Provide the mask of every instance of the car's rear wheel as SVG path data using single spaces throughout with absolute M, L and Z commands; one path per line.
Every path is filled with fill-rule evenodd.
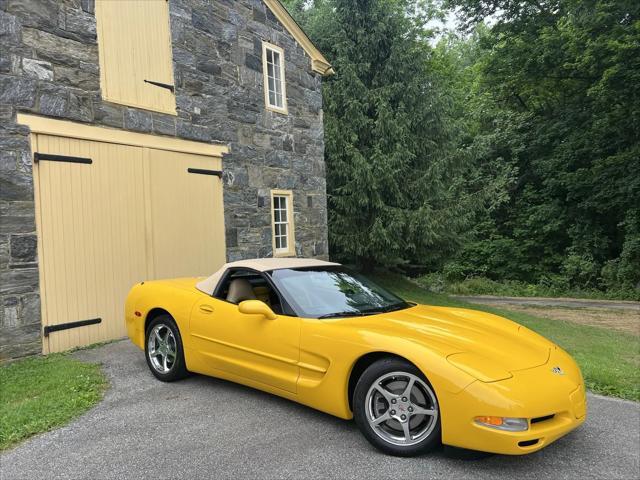
M 441 427 L 438 401 L 432 386 L 424 375 L 412 364 L 397 358 L 389 358 L 377 361 L 368 367 L 358 380 L 354 393 L 353 404 L 355 421 L 368 441 L 383 452 L 399 456 L 413 456 L 427 452 L 440 444 L 441 438 Z
M 169 382 L 181 379 L 188 375 L 185 364 L 183 348 L 179 329 L 169 314 L 164 314 L 157 317 L 149 323 L 146 333 L 145 350 L 147 364 L 155 377 L 162 381 Z

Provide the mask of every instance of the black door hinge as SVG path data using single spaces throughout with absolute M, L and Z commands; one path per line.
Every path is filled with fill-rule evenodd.
M 49 154 L 41 153 L 34 153 L 34 163 L 38 163 L 40 161 L 47 161 L 66 162 L 71 163 L 92 164 L 92 159 L 88 158 L 80 157 L 69 156 Z
M 167 84 L 160 82 L 148 80 L 145 79 L 144 82 L 156 86 L 170 90 L 173 94 L 175 92 L 175 88 L 174 85 Z
M 48 336 L 52 332 L 70 329 L 79 327 L 84 326 L 92 325 L 101 323 L 102 319 L 100 318 L 93 319 L 79 321 L 64 323 L 60 324 L 44 326 L 44 337 Z
M 194 168 L 189 168 L 187 169 L 188 173 L 217 176 L 218 178 L 222 178 L 222 174 L 223 172 L 219 170 L 210 170 Z

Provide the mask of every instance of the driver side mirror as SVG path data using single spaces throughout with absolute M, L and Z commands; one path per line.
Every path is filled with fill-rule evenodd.
M 240 303 L 238 307 L 240 312 L 244 314 L 251 314 L 262 315 L 270 320 L 274 320 L 278 317 L 267 304 L 261 301 L 257 300 L 245 300 Z

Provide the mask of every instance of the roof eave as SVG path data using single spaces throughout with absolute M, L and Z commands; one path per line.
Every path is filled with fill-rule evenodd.
M 300 45 L 311 59 L 311 69 L 315 72 L 323 76 L 333 75 L 335 72 L 328 61 L 317 48 L 289 13 L 279 0 L 264 0 L 264 2 L 278 20 L 281 23 Z

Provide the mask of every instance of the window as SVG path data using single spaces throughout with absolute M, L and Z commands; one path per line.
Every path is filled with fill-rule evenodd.
M 299 316 L 307 318 L 319 318 L 356 316 L 373 314 L 408 308 L 412 305 L 375 284 L 363 276 L 340 266 L 336 267 L 315 267 L 296 269 L 281 269 L 273 270 L 270 274 L 271 279 L 282 296 L 291 306 Z M 313 291 L 313 296 L 307 293 Z
M 290 256 L 295 255 L 295 243 L 293 219 L 292 192 L 290 191 L 272 190 L 272 224 L 273 250 L 274 256 Z
M 97 0 L 95 7 L 99 53 L 102 97 L 107 101 L 170 114 L 176 114 L 168 2 L 163 0 L 143 1 L 121 1 Z
M 265 97 L 266 109 L 286 114 L 287 110 L 285 75 L 284 62 L 284 52 L 280 47 L 263 42 L 263 68 Z
M 267 280 L 264 275 L 252 270 L 238 269 L 236 270 L 228 271 L 223 278 L 214 295 L 217 298 L 231 303 L 238 304 L 246 300 L 259 300 L 267 304 L 275 313 L 280 314 L 284 313 L 280 297 Z

